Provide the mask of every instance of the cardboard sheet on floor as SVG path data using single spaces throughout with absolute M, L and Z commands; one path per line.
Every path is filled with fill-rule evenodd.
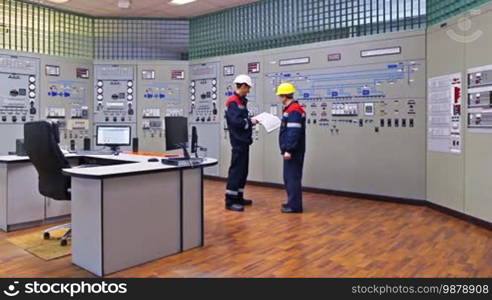
M 8 242 L 23 249 L 29 253 L 35 256 L 47 261 L 70 255 L 71 253 L 71 247 L 70 240 L 67 246 L 60 246 L 60 238 L 66 233 L 68 229 L 60 229 L 50 233 L 51 237 L 48 241 L 43 238 L 43 232 L 39 231 L 22 234 L 17 234 L 7 239 Z

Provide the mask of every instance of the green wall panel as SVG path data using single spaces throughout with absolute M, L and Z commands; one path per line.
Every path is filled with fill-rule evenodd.
M 9 50 L 30 52 L 43 54 L 89 58 L 93 56 L 93 43 L 94 43 L 92 30 L 93 22 L 92 18 L 85 16 L 63 12 L 43 6 L 12 0 L 0 0 L 0 48 Z
M 198 58 L 223 55 L 265 49 L 337 39 L 404 30 L 410 30 L 425 27 L 426 21 L 426 0 L 264 0 L 258 2 L 190 19 L 190 58 Z
M 441 22 L 472 9 L 487 3 L 492 2 L 491 0 L 427 0 L 427 16 L 429 25 L 434 25 Z
M 179 20 L 140 18 L 100 18 L 63 11 L 46 6 L 14 0 L 0 0 L 0 49 L 52 55 L 85 58 L 134 60 L 175 59 L 187 59 L 189 42 L 189 20 Z

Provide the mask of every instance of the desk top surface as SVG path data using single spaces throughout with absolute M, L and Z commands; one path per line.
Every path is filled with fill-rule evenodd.
M 0 163 L 6 163 L 25 162 L 29 162 L 30 160 L 28 156 L 8 155 L 4 155 L 6 156 L 0 156 Z M 68 158 L 84 156 L 85 155 L 79 155 L 72 153 L 71 153 L 64 155 Z
M 173 166 L 161 164 L 160 157 L 158 162 L 147 162 L 152 156 L 147 156 L 128 154 L 123 154 L 123 153 L 117 156 L 113 155 L 83 154 L 67 154 L 66 158 L 76 158 L 81 157 L 106 160 L 115 160 L 125 162 L 129 162 L 116 165 L 111 165 L 81 168 L 76 167 L 63 170 L 65 174 L 75 177 L 96 178 L 101 178 L 121 176 L 134 175 L 141 173 L 150 173 L 172 171 L 182 169 L 187 169 L 192 167 Z M 29 162 L 29 158 L 22 156 L 14 156 L 0 156 L 0 163 Z M 217 164 L 217 160 L 212 158 L 205 158 L 203 163 L 193 166 L 194 168 L 203 167 L 208 167 Z

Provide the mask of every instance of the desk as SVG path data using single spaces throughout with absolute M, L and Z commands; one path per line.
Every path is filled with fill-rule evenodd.
M 122 154 L 118 156 L 92 155 L 83 156 L 86 158 L 99 160 L 116 159 L 128 162 L 124 164 L 84 168 L 65 169 L 63 173 L 72 176 L 72 262 L 77 265 L 97 275 L 102 276 L 163 257 L 203 245 L 203 168 L 216 165 L 218 160 L 208 158 L 201 164 L 193 168 L 162 165 L 160 162 L 148 162 L 148 156 Z
M 38 175 L 34 167 L 30 162 L 28 157 L 15 156 L 0 156 L 0 229 L 4 231 L 9 231 L 37 226 L 58 221 L 69 218 L 70 212 L 70 201 L 58 201 L 47 198 L 38 193 Z M 66 155 L 71 163 L 76 164 L 75 155 Z

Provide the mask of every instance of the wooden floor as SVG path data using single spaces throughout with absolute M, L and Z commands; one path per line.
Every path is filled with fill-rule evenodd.
M 414 206 L 309 193 L 305 194 L 305 213 L 301 215 L 284 215 L 279 212 L 280 205 L 285 198 L 284 191 L 272 188 L 248 187 L 246 192 L 248 197 L 255 200 L 254 206 L 241 213 L 225 211 L 223 207 L 224 182 L 207 181 L 205 186 L 206 198 L 206 247 L 162 259 L 114 274 L 110 277 L 416 277 L 492 277 L 492 232 L 425 207 Z M 70 257 L 47 262 L 32 256 L 6 241 L 7 237 L 20 232 L 0 233 L 0 277 L 87 277 L 91 274 L 71 264 Z

